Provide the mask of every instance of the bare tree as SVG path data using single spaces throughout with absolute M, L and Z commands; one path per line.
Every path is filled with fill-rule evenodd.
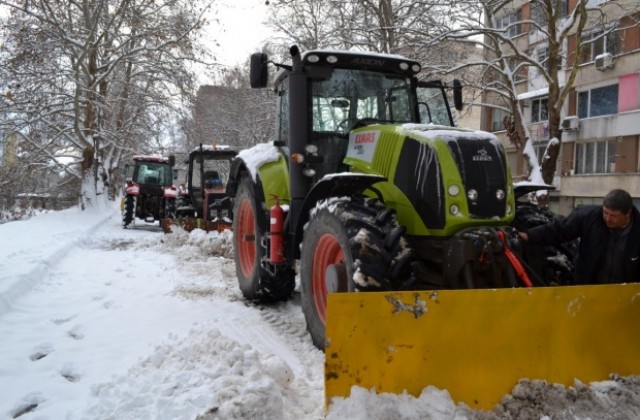
M 46 159 L 53 168 L 82 180 L 82 205 L 91 205 L 99 195 L 104 194 L 113 171 L 124 157 L 136 151 L 143 152 L 160 147 L 168 122 L 174 120 L 195 90 L 194 76 L 188 65 L 200 55 L 196 40 L 203 23 L 202 15 L 209 5 L 201 6 L 185 0 L 62 0 L 54 2 L 43 0 L 1 0 L 0 5 L 9 8 L 10 14 L 4 23 L 4 49 L 0 58 L 9 80 L 16 86 L 0 105 L 2 131 L 19 135 L 19 148 L 29 151 L 30 159 Z
M 433 60 L 434 54 L 441 55 L 442 51 L 438 51 L 432 46 L 425 45 L 424 33 L 435 31 L 442 25 L 439 19 L 443 13 L 443 6 L 437 2 L 416 0 L 358 0 L 354 1 L 340 0 L 275 0 L 270 2 L 271 9 L 270 24 L 280 35 L 279 39 L 281 43 L 295 43 L 304 49 L 330 48 L 351 49 L 384 53 L 403 54 L 424 62 Z
M 561 115 L 574 85 L 585 45 L 595 42 L 598 38 L 585 38 L 585 31 L 600 26 L 600 35 L 605 37 L 622 28 L 607 24 L 606 14 L 597 0 L 578 0 L 569 3 L 563 0 L 532 0 L 524 4 L 503 0 L 487 0 L 483 2 L 452 2 L 449 28 L 435 40 L 450 39 L 480 45 L 486 53 L 483 60 L 463 62 L 452 70 L 480 67 L 484 72 L 483 86 L 485 97 L 491 99 L 491 106 L 507 110 L 512 115 L 504 120 L 511 143 L 522 150 L 529 167 L 531 180 L 552 184 L 561 143 Z M 523 115 L 524 98 L 521 94 L 537 88 L 546 88 L 548 97 L 547 106 L 550 139 L 541 166 L 538 162 L 529 131 Z M 624 1 L 612 2 L 605 7 L 624 9 L 626 14 L 632 14 L 640 9 L 637 3 Z M 569 11 L 568 4 L 574 6 Z M 519 36 L 528 33 L 528 37 Z

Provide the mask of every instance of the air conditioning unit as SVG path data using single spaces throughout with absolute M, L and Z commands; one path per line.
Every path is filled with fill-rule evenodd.
M 608 53 L 604 53 L 595 57 L 595 66 L 597 70 L 604 71 L 608 69 L 612 69 L 614 66 L 614 60 L 612 54 Z
M 568 116 L 570 117 L 565 117 L 562 122 L 562 130 L 567 131 L 577 131 L 579 127 L 579 118 L 576 116 Z

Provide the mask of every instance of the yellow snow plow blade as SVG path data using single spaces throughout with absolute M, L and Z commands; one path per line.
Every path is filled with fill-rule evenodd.
M 456 403 L 463 402 L 475 409 L 492 409 L 504 395 L 509 393 L 521 378 L 540 379 L 569 386 L 577 379 L 585 383 L 609 379 L 611 372 L 623 375 L 640 374 L 640 284 L 501 289 L 429 291 L 421 292 L 334 293 L 329 295 L 326 333 L 325 386 L 325 406 L 329 407 L 332 398 L 337 396 L 348 397 L 353 385 L 382 392 L 401 393 L 405 390 L 418 397 L 423 389 L 430 385 L 447 390 Z

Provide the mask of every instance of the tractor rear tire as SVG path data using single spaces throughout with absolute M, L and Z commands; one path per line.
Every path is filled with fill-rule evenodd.
M 256 196 L 252 179 L 248 176 L 244 176 L 240 181 L 234 202 L 233 219 L 233 242 L 235 265 L 240 289 L 244 297 L 250 301 L 263 302 L 271 302 L 285 300 L 290 297 L 295 286 L 295 271 L 289 267 L 280 268 L 276 275 L 263 268 L 261 262 L 266 256 L 266 233 L 267 220 L 264 212 Z M 259 223 L 262 217 L 264 223 Z
M 123 228 L 127 228 L 134 220 L 134 214 L 136 202 L 136 197 L 132 195 L 126 195 L 125 202 L 123 212 Z
M 360 198 L 335 198 L 320 202 L 313 211 L 304 234 L 301 259 L 301 277 L 302 307 L 307 323 L 307 328 L 316 347 L 324 351 L 325 346 L 325 335 L 327 300 L 329 293 L 363 291 L 379 291 L 400 289 L 403 283 L 411 278 L 410 258 L 405 258 L 412 252 L 407 246 L 403 236 L 404 230 L 400 228 L 393 214 L 376 200 Z

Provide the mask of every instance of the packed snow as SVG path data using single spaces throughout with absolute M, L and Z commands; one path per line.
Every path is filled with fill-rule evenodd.
M 468 419 L 552 419 L 640 418 L 640 381 L 637 377 L 613 378 L 607 381 L 563 387 L 540 381 L 523 381 L 491 412 L 475 411 L 452 400 L 446 390 L 427 387 L 420 396 L 380 394 L 354 386 L 351 397 L 335 399 L 326 413 L 324 405 L 323 374 L 324 354 L 314 347 L 305 329 L 298 290 L 290 301 L 275 305 L 255 305 L 244 300 L 237 287 L 231 249 L 232 232 L 208 233 L 198 230 L 188 233 L 178 229 L 167 235 L 157 226 L 138 221 L 132 229 L 122 229 L 119 211 L 113 204 L 100 210 L 81 211 L 77 208 L 41 214 L 30 219 L 0 224 L 0 418 L 41 419 Z

